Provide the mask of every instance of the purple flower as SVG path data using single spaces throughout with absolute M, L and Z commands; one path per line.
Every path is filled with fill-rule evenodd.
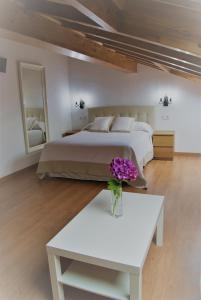
M 131 160 L 118 157 L 115 157 L 112 161 L 110 165 L 110 171 L 113 177 L 120 181 L 127 181 L 136 180 L 139 174 L 138 170 L 133 161 L 131 161 Z

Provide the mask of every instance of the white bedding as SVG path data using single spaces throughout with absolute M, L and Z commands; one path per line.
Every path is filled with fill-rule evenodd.
M 68 151 L 68 159 L 71 160 L 71 159 L 76 160 L 74 159 L 80 160 L 80 155 L 84 161 L 91 161 L 92 157 L 90 156 L 87 148 L 83 148 L 81 152 L 76 157 L 75 153 L 67 150 L 66 147 L 68 145 L 77 145 L 81 147 L 86 145 L 91 146 L 100 146 L 104 145 L 113 146 L 126 146 L 130 145 L 133 149 L 136 155 L 137 160 L 139 163 L 142 162 L 147 153 L 153 151 L 152 139 L 149 133 L 142 131 L 134 131 L 129 133 L 125 133 L 109 132 L 110 133 L 96 132 L 82 131 L 80 132 L 56 141 L 47 144 L 46 149 L 51 146 L 51 151 L 43 151 L 41 158 L 42 161 L 45 153 L 45 160 L 65 160 Z M 102 159 L 104 158 L 105 162 L 111 161 L 113 158 L 113 154 L 111 153 L 112 156 L 108 157 L 103 156 L 101 151 L 92 154 L 94 160 L 94 156 L 96 156 L 96 160 Z
M 27 131 L 28 133 L 29 147 L 33 147 L 41 144 L 44 143 L 43 134 L 44 133 L 40 130 L 36 129 L 32 130 L 29 130 Z
M 53 176 L 59 176 L 71 178 L 106 180 L 108 179 L 108 174 L 104 174 L 100 172 L 100 179 L 99 177 L 98 170 L 96 174 L 96 169 L 104 165 L 107 170 L 112 159 L 116 156 L 120 156 L 126 158 L 133 159 L 137 166 L 140 172 L 141 181 L 145 186 L 146 182 L 143 175 L 143 167 L 147 162 L 153 158 L 153 148 L 151 135 L 149 133 L 142 131 L 134 131 L 129 133 L 109 132 L 110 133 L 82 131 L 78 133 L 53 142 L 47 143 L 42 152 L 39 164 L 38 171 L 39 175 L 46 174 Z M 94 164 L 92 169 L 88 169 L 88 165 L 91 165 Z M 82 171 L 85 170 L 86 174 Z

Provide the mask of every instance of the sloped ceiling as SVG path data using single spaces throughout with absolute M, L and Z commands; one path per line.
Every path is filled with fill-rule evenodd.
M 111 65 L 129 72 L 137 72 L 137 63 L 139 63 L 192 80 L 200 82 L 201 70 L 201 1 L 197 0 L 92 0 L 1 0 L 0 5 L 0 27 L 15 32 L 42 40 L 57 46 L 72 50 L 72 53 L 76 53 L 81 54 L 80 58 L 86 60 L 91 58 Z

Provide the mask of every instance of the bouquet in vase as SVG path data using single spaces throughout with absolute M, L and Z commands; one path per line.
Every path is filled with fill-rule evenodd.
M 134 181 L 137 179 L 138 175 L 138 170 L 133 161 L 123 158 L 117 157 L 112 160 L 112 161 L 110 165 L 110 171 L 113 178 L 108 181 L 108 189 L 111 190 L 112 195 L 111 210 L 113 216 L 121 216 L 123 213 L 122 192 L 122 183 L 124 182 L 128 183 L 130 181 Z

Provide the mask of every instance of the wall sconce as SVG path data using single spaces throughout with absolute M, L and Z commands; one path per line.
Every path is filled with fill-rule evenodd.
M 80 102 L 77 102 L 76 100 L 75 106 L 76 108 L 83 109 L 85 108 L 85 103 L 81 98 Z
M 169 106 L 167 105 L 172 104 L 172 99 L 170 98 L 167 97 L 169 96 L 164 96 L 164 98 L 160 98 L 159 104 L 160 104 L 164 106 Z

